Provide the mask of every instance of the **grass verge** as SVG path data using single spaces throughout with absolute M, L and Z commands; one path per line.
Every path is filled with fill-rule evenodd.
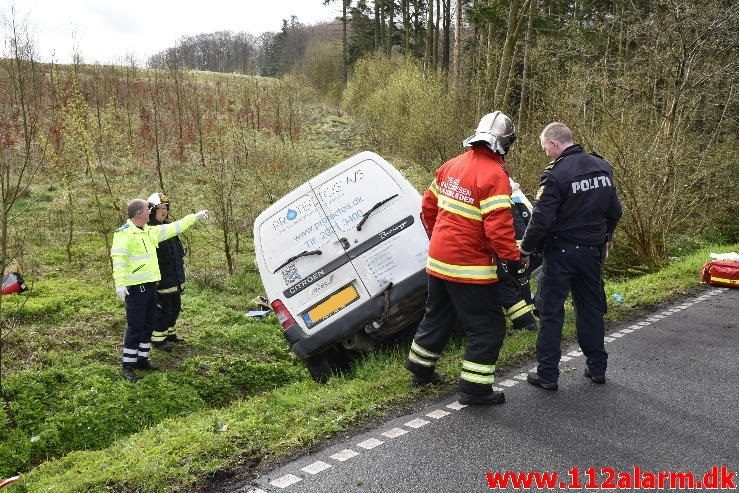
M 223 408 L 198 411 L 183 417 L 174 417 L 114 443 L 103 450 L 73 452 L 60 459 L 44 463 L 22 477 L 21 481 L 9 488 L 9 492 L 180 492 L 205 488 L 210 477 L 220 470 L 247 467 L 266 461 L 272 463 L 304 449 L 310 448 L 342 431 L 410 405 L 418 399 L 451 392 L 453 383 L 434 390 L 413 391 L 408 388 L 408 376 L 402 365 L 407 347 L 399 347 L 370 355 L 357 365 L 351 376 L 333 379 L 325 386 L 305 380 L 291 383 L 265 393 L 234 402 Z M 608 320 L 612 322 L 629 317 L 639 309 L 651 306 L 683 294 L 697 286 L 700 268 L 711 251 L 738 250 L 739 244 L 709 246 L 671 264 L 660 272 L 606 286 L 609 303 Z M 520 333 L 507 337 L 498 365 L 512 365 L 533 354 L 535 334 Z M 449 374 L 456 374 L 462 347 L 454 344 L 440 362 L 441 369 Z M 564 334 L 570 338 L 574 335 L 570 309 Z M 623 296 L 623 301 L 616 304 L 612 296 L 615 292 Z

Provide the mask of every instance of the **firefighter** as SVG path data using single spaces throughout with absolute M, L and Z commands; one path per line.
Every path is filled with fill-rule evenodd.
M 527 278 L 523 284 L 517 281 L 515 277 L 498 266 L 497 271 L 499 282 L 499 296 L 506 317 L 511 323 L 514 330 L 523 330 L 538 331 L 535 315 L 535 309 L 527 276 L 540 264 L 540 256 L 532 256 L 526 272 Z M 531 216 L 532 206 L 529 200 L 521 190 L 519 184 L 510 178 L 513 221 L 517 244 L 520 243 Z
M 441 375 L 435 371 L 436 363 L 449 339 L 458 318 L 466 334 L 466 347 L 460 378 L 460 403 L 470 405 L 490 405 L 503 403 L 505 399 L 503 392 L 493 391 L 495 366 L 505 334 L 505 320 L 499 299 L 496 266 L 499 262 L 508 271 L 522 276 L 524 270 L 516 244 L 511 211 L 511 190 L 503 156 L 508 152 L 515 139 L 515 128 L 509 117 L 498 110 L 484 116 L 480 121 L 475 134 L 464 141 L 463 146 L 470 149 L 445 163 L 438 169 L 431 185 L 425 192 L 422 205 L 422 220 L 430 239 L 427 263 L 428 291 L 425 315 L 416 332 L 405 366 L 412 374 L 411 386 L 416 387 L 441 381 Z
M 149 355 L 157 300 L 156 285 L 161 278 L 157 257 L 157 244 L 178 234 L 192 226 L 197 220 L 204 221 L 208 216 L 205 210 L 187 216 L 176 222 L 155 226 L 148 226 L 149 212 L 148 201 L 140 199 L 133 199 L 127 205 L 128 221 L 115 232 L 111 252 L 116 295 L 120 300 L 125 302 L 127 322 L 127 328 L 125 333 L 122 366 L 124 378 L 132 382 L 138 380 L 134 368 L 156 370 L 157 366 L 150 362 Z
M 539 250 L 543 251 L 543 266 L 538 288 L 538 305 L 540 324 L 536 351 L 538 364 L 536 373 L 529 373 L 527 380 L 530 384 L 549 390 L 557 390 L 558 386 L 561 335 L 564 319 L 564 303 L 571 290 L 576 320 L 578 342 L 586 358 L 585 376 L 595 383 L 604 384 L 608 357 L 604 344 L 604 318 L 606 303 L 601 270 L 601 265 L 607 255 L 608 243 L 622 214 L 621 206 L 617 196 L 611 165 L 596 154 L 586 154 L 582 146 L 573 142 L 571 130 L 563 123 L 555 122 L 545 127 L 540 137 L 541 148 L 552 161 L 543 173 L 532 216 L 520 246 L 521 254 L 525 256 Z
M 184 259 L 185 251 L 178 235 L 159 243 L 157 250 L 157 255 L 161 278 L 157 285 L 157 310 L 154 329 L 151 340 L 153 347 L 168 352 L 172 350 L 172 343 L 180 343 L 185 341 L 176 334 L 175 325 L 181 310 L 181 294 L 184 289 L 185 276 L 184 267 Z M 171 202 L 165 194 L 156 192 L 149 196 L 148 201 L 150 212 L 148 225 L 153 226 L 167 223 Z

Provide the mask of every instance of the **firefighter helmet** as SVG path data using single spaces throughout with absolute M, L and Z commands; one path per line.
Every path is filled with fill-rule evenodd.
M 495 152 L 502 154 L 506 154 L 516 140 L 515 127 L 512 121 L 507 115 L 500 111 L 495 111 L 482 117 L 474 134 L 463 141 L 463 147 L 470 147 L 474 144 L 481 143 L 487 146 Z
M 151 194 L 147 200 L 149 204 L 149 209 L 151 210 L 155 209 L 158 205 L 166 205 L 169 209 L 170 202 L 169 198 L 163 193 L 156 192 Z

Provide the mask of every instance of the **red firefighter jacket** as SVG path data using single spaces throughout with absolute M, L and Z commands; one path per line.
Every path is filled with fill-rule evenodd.
M 520 255 L 516 245 L 511 206 L 511 188 L 502 157 L 485 147 L 475 146 L 468 151 L 448 161 L 437 170 L 435 179 L 424 194 L 422 206 L 422 220 L 430 239 L 427 274 L 459 283 L 486 284 L 498 282 L 494 256 L 501 260 L 519 260 Z

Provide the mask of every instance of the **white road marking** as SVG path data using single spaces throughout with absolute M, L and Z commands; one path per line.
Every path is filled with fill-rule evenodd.
M 449 404 L 445 407 L 455 410 L 460 410 L 468 406 L 460 403 L 457 400 L 456 402 Z
M 604 341 L 607 342 L 611 342 L 615 341 L 615 338 L 606 336 L 605 338 L 604 336 Z
M 303 480 L 299 477 L 292 474 L 288 474 L 270 482 L 269 484 L 278 488 L 283 489 L 288 487 Z
M 263 490 L 258 488 L 254 489 L 251 489 L 246 492 L 247 493 L 268 493 Z
M 534 368 L 529 369 L 529 373 L 533 373 L 537 371 L 537 367 L 532 367 Z
M 612 337 L 619 338 L 624 337 L 624 334 L 617 332 L 611 334 Z
M 497 392 L 502 392 L 504 389 L 500 387 L 493 386 L 493 390 Z
M 526 380 L 527 376 L 528 375 L 524 372 L 523 372 L 514 376 L 515 379 L 522 380 Z
M 573 350 L 575 351 L 571 351 L 568 353 L 567 354 L 572 357 L 578 357 L 582 355 L 583 354 L 582 352 L 578 350 Z
M 321 461 L 317 461 L 301 469 L 303 471 L 312 475 L 315 475 L 332 467 L 331 465 L 325 462 Z
M 353 450 L 349 449 L 345 449 L 341 451 L 330 456 L 332 458 L 338 461 L 343 462 L 348 460 L 359 455 L 359 453 Z
M 385 443 L 385 442 L 379 440 L 375 438 L 371 438 L 369 439 L 364 441 L 357 444 L 357 446 L 367 450 L 370 450 Z
M 394 428 L 392 429 L 380 434 L 388 438 L 396 438 L 405 434 L 409 432 L 408 431 L 404 429 L 400 428 Z
M 572 358 L 568 356 L 563 356 L 565 355 L 561 356 L 560 361 L 565 362 L 567 362 L 571 360 Z
M 519 382 L 514 380 L 508 379 L 499 382 L 499 385 L 510 388 L 518 384 Z
M 620 331 L 621 333 L 625 333 L 627 334 L 632 333 L 635 331 L 632 329 L 625 328 Z
M 415 419 L 410 421 L 403 425 L 412 428 L 417 429 L 424 426 L 430 422 L 425 420 L 418 418 Z
M 450 414 L 450 413 L 441 409 L 437 409 L 439 410 L 436 410 L 426 414 L 426 416 L 436 419 L 439 419 L 446 416 Z

